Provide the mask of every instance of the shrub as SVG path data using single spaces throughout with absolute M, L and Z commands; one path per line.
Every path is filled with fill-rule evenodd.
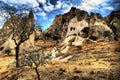
M 45 36 L 46 37 L 51 37 L 51 34 L 50 33 L 46 33 Z
M 53 40 L 57 40 L 61 38 L 59 36 L 55 36 L 54 35 Z
M 103 35 L 105 37 L 107 37 L 111 35 L 112 34 L 108 31 L 105 31 Z
M 8 48 L 6 49 L 5 50 L 5 54 L 10 55 L 11 54 L 11 50 L 12 49 Z
M 90 36 L 90 39 L 95 40 L 99 39 L 95 36 Z

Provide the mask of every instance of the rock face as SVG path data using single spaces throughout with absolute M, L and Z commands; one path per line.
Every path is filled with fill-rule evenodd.
M 14 16 L 7 20 L 4 24 L 3 28 L 1 29 L 0 30 L 0 41 L 1 47 L 4 47 L 4 50 L 8 48 L 11 48 L 9 49 L 14 50 L 16 46 L 16 44 L 19 44 L 20 40 L 22 44 L 20 45 L 20 49 L 28 48 L 30 46 L 34 46 L 34 17 L 32 12 L 31 11 L 27 17 L 25 14 L 25 16 L 21 14 L 17 16 Z
M 68 13 L 61 15 L 57 15 L 55 19 L 49 28 L 45 31 L 44 32 L 44 36 L 48 38 L 46 39 L 52 39 L 57 40 L 62 39 L 63 41 L 66 37 L 74 35 L 75 36 L 79 36 L 83 38 L 88 38 L 94 40 L 113 40 L 115 35 L 114 34 L 115 30 L 114 32 L 108 24 L 109 21 L 106 20 L 110 20 L 108 18 L 104 19 L 100 14 L 91 13 L 89 16 L 88 13 L 86 11 L 78 9 L 74 7 L 72 7 L 70 11 Z
M 41 27 L 40 27 L 36 29 L 35 32 L 35 40 L 38 40 L 43 38 L 42 31 Z
M 114 11 L 109 15 L 106 17 L 105 18 L 105 19 L 107 23 L 113 31 L 114 33 L 114 39 L 116 40 L 120 40 L 120 10 L 116 11 Z
M 80 24 L 82 23 L 80 22 L 77 23 L 79 24 L 75 25 L 74 26 L 74 21 L 77 21 L 75 22 L 80 21 L 84 19 L 87 21 L 88 19 L 88 13 L 85 11 L 77 9 L 73 7 L 72 7 L 70 11 L 67 13 L 63 15 L 57 15 L 55 19 L 51 25 L 50 28 L 48 28 L 45 32 L 44 30 L 44 35 L 49 38 L 56 39 L 64 39 L 66 36 L 67 35 L 65 34 L 70 35 L 66 33 L 68 33 L 70 32 L 66 32 L 69 30 L 68 27 L 68 25 L 70 29 L 70 27 L 75 27 Z M 74 20 L 71 20 L 72 18 Z M 71 21 L 72 23 L 69 22 Z
M 64 40 L 62 43 L 62 45 L 67 46 L 73 46 L 71 45 L 78 46 L 82 46 L 80 45 L 84 42 L 82 41 L 85 41 L 85 39 L 79 36 L 69 36 L 65 39 Z
M 113 32 L 110 28 L 106 23 L 104 19 L 105 18 L 101 18 L 103 17 L 99 14 L 95 14 L 93 12 L 90 16 L 89 23 L 89 29 L 90 27 L 89 32 L 89 38 L 93 40 L 101 40 L 99 39 L 104 40 L 106 39 L 107 40 L 112 40 L 114 36 Z
M 82 35 L 82 32 L 81 32 L 83 29 L 88 27 L 88 22 L 84 20 L 78 21 L 76 16 L 75 18 L 74 16 L 73 20 L 72 18 L 68 25 L 68 28 L 66 36 L 68 36 L 73 35 L 78 36 Z

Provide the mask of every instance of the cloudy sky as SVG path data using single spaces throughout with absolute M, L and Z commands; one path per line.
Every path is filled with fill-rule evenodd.
M 61 14 L 63 14 L 69 11 L 71 7 L 76 7 L 80 9 L 88 11 L 89 13 L 92 12 L 99 13 L 103 15 L 101 16 L 107 16 L 111 11 L 115 10 L 119 10 L 120 8 L 120 0 L 0 0 L 0 25 L 2 26 L 3 21 L 4 19 L 3 15 L 7 16 L 7 13 L 4 12 L 4 8 L 3 8 L 5 5 L 13 7 L 19 12 L 17 13 L 27 13 L 29 9 L 30 10 L 33 10 L 35 18 L 36 23 L 41 25 L 44 30 L 49 27 L 51 23 L 54 19 L 56 15 Z M 1 16 L 2 13 L 2 18 Z

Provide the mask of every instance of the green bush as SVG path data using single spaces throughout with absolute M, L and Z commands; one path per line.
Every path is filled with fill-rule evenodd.
M 104 37 L 108 37 L 112 34 L 108 31 L 105 31 L 103 35 Z
M 12 49 L 8 48 L 6 49 L 5 50 L 5 54 L 10 55 L 11 54 L 11 50 Z

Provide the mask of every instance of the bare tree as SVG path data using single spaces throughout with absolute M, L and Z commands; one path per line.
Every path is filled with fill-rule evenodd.
M 18 24 L 19 26 L 16 25 L 16 23 L 12 23 L 15 24 L 14 26 L 18 26 L 13 28 L 13 37 L 12 38 L 14 41 L 16 45 L 15 52 L 16 53 L 16 67 L 19 67 L 19 48 L 20 48 L 21 43 L 22 43 L 29 39 L 29 36 L 33 33 L 33 30 L 34 30 L 33 24 L 35 24 L 33 23 L 34 22 L 33 19 L 31 17 L 33 17 L 33 13 L 32 12 L 29 13 L 29 19 L 27 21 L 26 18 L 24 18 L 22 20 L 20 20 L 20 22 L 18 22 Z M 28 24 L 26 22 L 29 20 Z M 30 20 L 29 19 L 30 19 Z M 13 20 L 12 21 L 13 21 Z M 16 28 L 16 29 L 15 29 Z
M 44 64 L 47 62 L 45 60 L 46 60 L 46 57 L 44 56 L 44 51 L 43 51 L 45 48 L 43 47 L 36 51 L 27 51 L 26 50 L 23 52 L 23 55 L 22 58 L 20 59 L 20 63 L 22 66 L 29 66 L 31 69 L 34 69 L 36 73 L 38 80 L 41 80 L 40 73 L 39 69 L 38 69 L 40 66 L 44 66 L 45 67 L 45 65 Z M 40 50 L 40 51 L 39 50 Z M 39 51 L 39 52 L 38 52 Z
M 16 67 L 19 67 L 19 53 L 20 45 L 24 42 L 29 39 L 29 36 L 33 33 L 34 29 L 34 19 L 33 12 L 31 11 L 29 12 L 29 16 L 23 16 L 22 14 L 16 15 L 16 11 L 17 12 L 15 8 L 10 7 L 6 7 L 5 9 L 8 14 L 9 12 L 10 19 L 8 19 L 9 22 L 8 27 L 10 28 L 7 28 L 9 32 L 6 33 L 8 34 L 12 34 L 12 39 L 14 40 L 16 47 L 15 46 L 16 61 Z

